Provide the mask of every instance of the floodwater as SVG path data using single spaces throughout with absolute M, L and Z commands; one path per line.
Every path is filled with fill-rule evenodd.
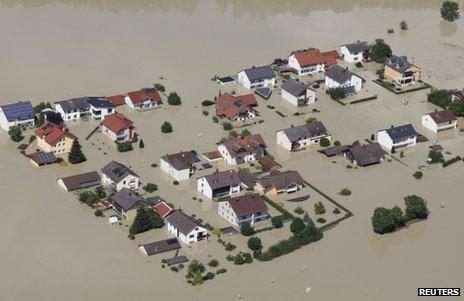
M 410 176 L 423 161 L 428 148 L 424 145 L 406 153 L 406 166 L 393 161 L 363 170 L 347 170 L 342 159 L 336 164 L 312 151 L 290 156 L 279 153 L 274 142 L 276 130 L 303 122 L 304 118 L 293 116 L 275 94 L 269 102 L 290 116 L 281 118 L 262 103 L 259 109 L 265 122 L 250 128 L 252 132 L 262 133 L 271 151 L 290 169 L 297 169 L 311 182 L 352 210 L 356 215 L 326 233 L 323 240 L 274 261 L 238 267 L 226 264 L 224 251 L 216 244 L 185 251 L 197 255 L 205 262 L 212 253 L 229 271 L 197 288 L 186 284 L 183 272 L 175 273 L 160 267 L 160 257 L 146 259 L 136 251 L 137 241 L 168 236 L 164 229 L 147 234 L 133 242 L 126 238 L 126 228 L 108 228 L 103 219 L 96 219 L 90 210 L 78 204 L 72 194 L 59 191 L 55 181 L 58 177 L 100 168 L 113 158 L 130 165 L 147 181 L 159 184 L 159 194 L 186 210 L 214 223 L 221 223 L 214 211 L 214 204 L 193 202 L 194 182 L 174 187 L 149 165 L 164 154 L 184 149 L 209 150 L 225 133 L 197 108 L 202 100 L 213 97 L 221 88 L 209 80 L 213 76 L 233 73 L 245 67 L 265 64 L 296 49 L 313 46 L 324 50 L 336 48 L 347 42 L 384 38 L 397 54 L 407 54 L 423 69 L 424 79 L 437 87 L 462 88 L 464 81 L 464 38 L 463 19 L 452 24 L 441 21 L 439 13 L 440 1 L 431 0 L 415 1 L 398 0 L 320 1 L 235 0 L 199 1 L 104 1 L 50 0 L 26 1 L 0 0 L 0 7 L 0 102 L 5 103 L 12 100 L 51 101 L 86 95 L 111 95 L 137 89 L 159 81 L 170 91 L 177 91 L 183 99 L 182 108 L 168 108 L 146 113 L 129 113 L 146 144 L 145 149 L 122 155 L 115 153 L 110 143 L 97 134 L 88 141 L 82 139 L 95 127 L 92 123 L 71 125 L 71 130 L 80 138 L 89 161 L 78 166 L 31 168 L 4 133 L 0 133 L 0 234 L 2 238 L 0 252 L 0 290 L 4 300 L 115 300 L 169 298 L 173 300 L 237 300 L 240 294 L 243 300 L 416 300 L 417 287 L 462 287 L 464 276 L 462 227 L 464 206 L 460 192 L 463 166 L 461 162 L 444 169 L 436 167 L 426 171 L 423 180 L 417 181 Z M 426 93 L 422 91 L 402 97 L 392 95 L 369 81 L 365 93 L 379 94 L 377 101 L 344 108 L 331 103 L 322 93 L 316 107 L 322 111 L 317 117 L 325 123 L 335 138 L 347 143 L 394 124 L 409 121 L 420 129 L 419 115 L 434 108 L 423 101 Z M 429 219 L 387 236 L 378 237 L 371 231 L 370 218 L 375 207 L 403 205 L 402 197 L 416 193 L 428 200 L 431 214 Z M 453 139 L 445 139 L 442 144 L 457 155 L 464 153 L 464 138 L 456 132 Z M 159 128 L 164 119 L 173 122 L 174 134 L 161 136 Z M 264 234 L 263 243 L 288 236 L 283 231 Z M 348 197 L 340 197 L 336 193 L 346 186 L 354 193 Z M 406 20 L 410 29 L 402 34 L 399 30 L 400 20 Z M 358 71 L 367 79 L 373 74 L 367 70 Z M 395 28 L 395 34 L 387 34 L 387 28 Z M 408 98 L 409 106 L 402 105 L 403 98 Z

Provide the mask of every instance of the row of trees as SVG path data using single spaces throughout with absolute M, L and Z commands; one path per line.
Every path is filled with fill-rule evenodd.
M 453 112 L 457 116 L 464 116 L 464 100 L 458 100 L 452 101 L 451 90 L 443 89 L 433 89 L 427 96 L 427 100 L 432 103 L 444 109 L 448 109 Z
M 407 222 L 414 220 L 422 220 L 427 218 L 429 213 L 426 201 L 422 198 L 416 195 L 411 195 L 404 198 L 406 208 L 404 213 L 400 207 L 396 206 L 390 209 L 382 207 L 376 208 L 372 217 L 371 220 L 374 232 L 379 234 L 383 234 L 393 232 L 400 228 L 405 226 Z

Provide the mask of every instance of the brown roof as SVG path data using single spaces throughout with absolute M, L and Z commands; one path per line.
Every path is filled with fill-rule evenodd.
M 260 147 L 267 147 L 261 135 L 259 134 L 253 134 L 255 135 L 250 135 L 240 138 L 231 138 L 223 142 L 223 143 L 231 155 L 232 154 L 237 153 L 241 151 L 244 151 L 248 153 L 252 153 L 256 151 Z
M 174 210 L 168 218 L 166 219 L 168 223 L 172 225 L 182 233 L 186 235 L 190 233 L 192 231 L 197 227 L 203 227 L 203 226 L 192 218 L 188 216 L 184 213 L 183 212 L 178 210 Z
M 101 125 L 103 125 L 107 128 L 115 133 L 117 133 L 122 130 L 133 128 L 134 124 L 133 122 L 124 115 L 120 113 L 116 113 L 106 117 L 101 123 Z
M 258 160 L 258 161 L 262 166 L 268 170 L 271 170 L 275 168 L 280 168 L 281 166 L 281 165 L 277 163 L 273 158 L 268 155 L 266 155 Z
M 319 49 L 309 49 L 307 50 L 299 51 L 294 54 L 298 62 L 301 67 L 313 65 L 322 64 L 332 65 L 336 63 L 339 56 L 337 51 L 335 50 L 330 51 L 322 53 Z
M 167 155 L 161 157 L 163 160 L 167 162 L 177 170 L 181 170 L 188 169 L 195 163 L 200 161 L 197 156 L 196 152 L 192 150 L 192 151 L 185 152 L 185 151 L 173 154 L 165 154 Z
M 101 180 L 100 176 L 97 171 L 91 171 L 93 172 L 89 172 L 72 176 L 59 179 L 63 182 L 68 191 L 72 191 L 76 190 L 100 185 L 100 180 Z
M 247 169 L 242 169 L 238 171 L 238 175 L 241 182 L 248 187 L 253 187 L 255 183 L 255 176 L 246 168 Z
M 246 94 L 238 96 L 237 97 L 238 100 L 243 104 L 247 106 L 257 106 L 257 102 L 256 98 L 253 93 L 252 95 L 250 92 L 250 94 Z
M 428 114 L 437 124 L 446 123 L 457 120 L 457 117 L 449 110 L 442 110 L 444 111 L 439 111 L 430 113 Z
M 133 104 L 141 103 L 147 100 L 151 100 L 155 102 L 162 100 L 157 90 L 153 88 L 145 88 L 140 90 L 136 91 L 129 92 L 128 95 L 131 100 Z
M 50 145 L 54 145 L 61 139 L 65 137 L 67 137 L 73 139 L 76 137 L 70 133 L 68 129 L 60 126 L 56 124 L 49 122 L 47 122 L 35 130 L 38 137 L 45 140 L 45 142 L 49 144 Z
M 259 180 L 260 184 L 266 189 L 274 188 L 279 191 L 287 188 L 292 184 L 296 184 L 299 186 L 303 186 L 304 182 L 303 178 L 300 175 L 297 171 L 292 171 L 290 170 L 283 172 L 277 170 L 273 170 L 269 176 L 264 177 Z
M 211 188 L 211 189 L 215 189 L 232 186 L 240 185 L 241 182 L 239 177 L 236 171 L 234 170 L 226 170 L 228 171 L 224 171 L 211 174 L 205 176 L 206 181 L 207 181 Z
M 268 208 L 260 195 L 256 194 L 250 194 L 234 198 L 227 201 L 237 216 L 238 217 L 259 213 L 268 210 Z
M 154 242 L 143 245 L 140 247 L 143 247 L 148 256 L 157 254 L 174 250 L 180 249 L 182 247 L 177 239 L 178 238 L 170 238 L 168 239 Z
M 216 115 L 222 117 L 220 116 L 224 116 L 230 119 L 234 118 L 237 115 L 241 112 L 245 110 L 246 110 L 247 106 L 243 104 L 240 100 L 228 93 L 225 93 L 217 98 L 216 103 Z
M 124 96 L 122 95 L 113 95 L 115 96 L 105 97 L 115 106 L 119 106 L 124 104 L 125 102 Z
M 214 160 L 217 159 L 222 158 L 222 156 L 220 152 L 216 150 L 217 151 L 212 151 L 205 153 L 203 153 L 203 156 L 207 157 L 206 158 L 210 160 Z

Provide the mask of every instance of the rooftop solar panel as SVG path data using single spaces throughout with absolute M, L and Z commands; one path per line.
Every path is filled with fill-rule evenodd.
M 34 118 L 35 114 L 32 105 L 29 101 L 25 101 L 27 102 L 21 102 L 3 105 L 0 106 L 7 120 L 10 122 L 17 120 L 25 120 Z

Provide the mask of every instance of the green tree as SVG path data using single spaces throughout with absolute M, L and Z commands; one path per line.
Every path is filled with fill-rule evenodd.
M 143 185 L 143 190 L 144 190 L 149 193 L 151 193 L 157 190 L 158 190 L 158 186 L 156 184 L 152 183 L 147 183 L 144 187 Z
M 256 233 L 255 232 L 255 231 L 252 226 L 251 226 L 249 222 L 243 222 L 240 227 L 240 233 L 245 236 L 250 236 Z
M 449 108 L 456 116 L 460 116 L 460 117 L 464 116 L 464 100 L 453 101 L 449 106 Z
M 87 160 L 86 157 L 82 151 L 82 148 L 77 138 L 75 139 L 74 140 L 71 149 L 68 155 L 68 159 L 69 163 L 73 164 L 77 164 L 83 162 Z
M 404 21 L 401 21 L 400 26 L 401 30 L 408 30 L 408 23 L 407 25 L 406 21 L 402 20 Z
M 420 171 L 416 171 L 413 175 L 414 178 L 418 180 L 419 180 L 423 177 L 423 173 Z
M 334 143 L 334 146 L 341 146 L 341 142 L 338 140 L 337 139 Z
M 140 208 L 137 212 L 136 216 L 129 230 L 129 235 L 134 235 L 151 230 L 151 229 L 160 228 L 164 226 L 164 220 L 152 209 L 146 208 Z
M 439 151 L 430 150 L 428 157 L 430 160 L 430 162 L 431 164 L 440 163 L 444 161 L 443 156 L 443 154 Z
M 250 237 L 248 240 L 247 244 L 249 249 L 253 251 L 260 251 L 262 248 L 262 243 L 260 238 L 256 237 Z
M 309 123 L 307 124 L 311 123 L 316 122 L 319 120 L 315 117 L 309 117 L 306 119 L 306 123 Z
M 229 122 L 223 122 L 222 125 L 223 125 L 223 129 L 226 131 L 229 131 L 233 129 L 233 125 Z
M 117 150 L 122 153 L 125 152 L 131 151 L 133 150 L 133 146 L 131 141 L 127 141 L 125 142 L 117 142 Z
M 329 147 L 331 143 L 330 144 L 330 140 L 324 137 L 320 139 L 319 143 L 321 147 Z
M 440 10 L 442 18 L 447 21 L 453 21 L 459 18 L 459 3 L 454 1 L 444 1 Z
M 162 124 L 161 128 L 161 132 L 164 133 L 169 133 L 173 132 L 173 128 L 170 122 L 166 121 Z
M 324 204 L 320 201 L 319 201 L 315 203 L 314 202 L 314 206 L 316 214 L 320 215 L 325 213 L 326 211 Z
M 145 145 L 143 139 L 141 139 L 139 143 L 139 148 L 142 149 L 146 146 Z
M 346 93 L 344 89 L 342 87 L 338 87 L 336 88 L 332 88 L 326 89 L 326 93 L 329 95 L 332 100 L 338 100 L 342 99 L 346 97 Z
M 294 219 L 293 219 L 290 225 L 290 231 L 295 234 L 296 233 L 302 231 L 305 227 L 305 225 L 304 221 L 300 218 L 296 218 Z
M 387 45 L 383 39 L 376 39 L 373 45 L 371 45 L 371 54 L 372 60 L 378 63 L 384 63 L 388 57 L 389 58 L 392 54 L 392 51 L 390 46 L 388 44 Z
M 374 210 L 374 213 L 371 219 L 372 224 L 374 232 L 379 234 L 383 234 L 392 232 L 396 230 L 397 228 L 397 218 L 393 212 L 392 210 L 383 207 L 379 207 Z
M 99 186 L 97 188 L 96 186 L 95 193 L 100 199 L 105 199 L 107 196 L 107 194 L 104 188 L 105 187 Z
M 169 105 L 178 106 L 182 104 L 181 99 L 176 92 L 171 92 L 168 96 L 168 103 Z
M 41 111 L 38 116 L 36 124 L 37 127 L 39 127 L 44 124 L 45 120 L 45 114 Z
M 271 222 L 274 228 L 282 228 L 283 226 L 283 220 L 281 216 L 275 216 L 271 218 Z
M 19 125 L 15 125 L 11 127 L 10 128 L 8 132 L 10 139 L 16 142 L 18 142 L 22 140 L 23 139 L 22 134 L 22 130 L 20 126 Z
M 165 88 L 164 85 L 163 85 L 159 83 L 154 83 L 154 87 L 156 90 L 161 92 L 165 92 Z
M 426 219 L 428 216 L 429 212 L 427 208 L 427 204 L 425 200 L 422 198 L 416 195 L 411 195 L 404 198 L 405 204 L 406 205 L 405 214 L 406 220 L 422 219 Z
M 101 200 L 98 194 L 91 191 L 85 190 L 78 195 L 78 200 L 83 203 L 87 204 L 88 206 L 92 207 Z

